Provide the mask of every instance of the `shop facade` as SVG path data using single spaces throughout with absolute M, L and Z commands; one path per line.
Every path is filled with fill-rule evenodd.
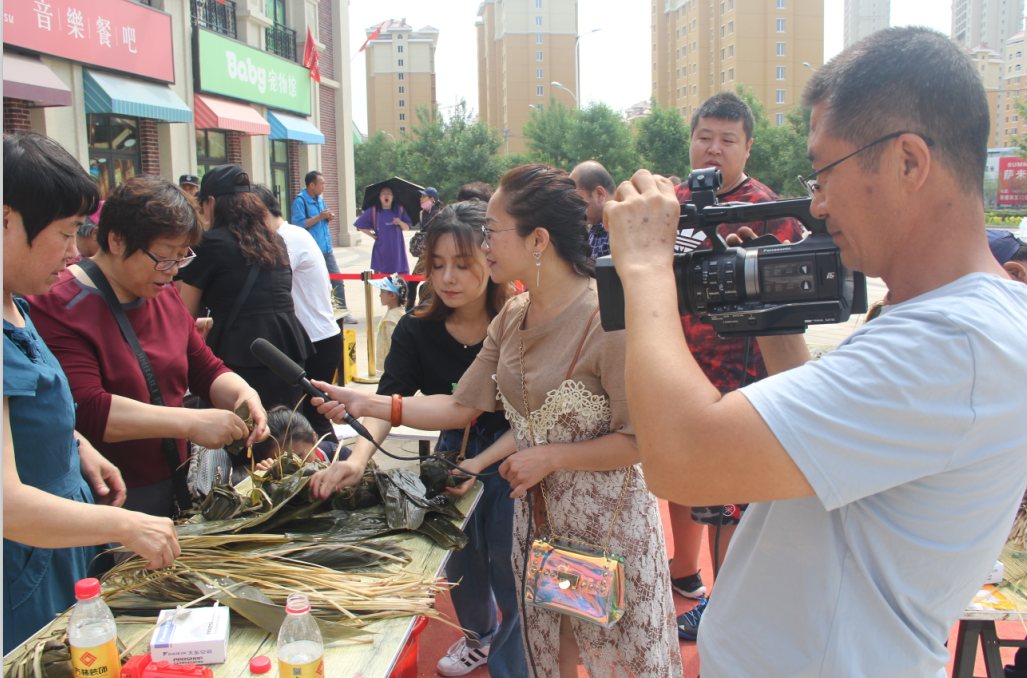
M 217 164 L 241 163 L 255 183 L 269 184 L 286 212 L 309 170 L 322 170 L 326 180 L 325 201 L 341 218 L 332 224 L 334 243 L 351 246 L 359 237 L 350 225 L 355 218 L 351 133 L 349 83 L 333 79 L 349 65 L 346 5 L 328 0 L 148 0 L 7 0 L 4 4 L 4 133 L 26 128 L 49 135 L 66 147 L 96 178 L 104 196 L 132 176 L 157 175 L 174 182 L 182 173 L 202 175 Z M 301 62 L 308 27 L 320 52 L 321 83 L 315 82 Z

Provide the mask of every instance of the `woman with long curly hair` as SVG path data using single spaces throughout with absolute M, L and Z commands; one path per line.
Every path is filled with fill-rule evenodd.
M 266 408 L 278 405 L 294 406 L 302 396 L 301 388 L 286 384 L 251 354 L 250 345 L 255 338 L 263 337 L 300 365 L 314 352 L 313 345 L 295 314 L 292 296 L 292 274 L 285 243 L 268 225 L 269 214 L 261 199 L 253 191 L 247 174 L 240 165 L 221 165 L 205 173 L 197 199 L 210 229 L 204 233 L 191 266 L 181 271 L 181 296 L 193 317 L 198 317 L 202 308 L 208 308 L 214 323 L 206 340 L 213 353 L 256 390 Z

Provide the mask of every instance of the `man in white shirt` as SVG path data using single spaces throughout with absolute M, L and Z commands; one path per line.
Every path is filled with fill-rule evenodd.
M 307 358 L 305 365 L 308 378 L 331 383 L 342 358 L 343 345 L 340 325 L 335 321 L 331 301 L 331 284 L 325 260 L 317 243 L 308 231 L 283 220 L 281 205 L 267 186 L 257 184 L 255 191 L 271 214 L 270 225 L 285 242 L 292 270 L 292 293 L 296 315 L 313 343 L 316 353 Z M 307 398 L 304 402 L 304 412 L 319 438 L 327 434 L 327 440 L 338 442 L 330 422 L 312 408 Z
M 985 579 L 1001 550 L 1027 483 L 1027 392 L 1027 287 L 1012 280 L 990 253 L 981 199 L 991 112 L 979 76 L 965 53 L 945 36 L 926 28 L 887 28 L 846 49 L 812 76 L 802 98 L 812 110 L 809 156 L 816 171 L 807 179 L 813 216 L 824 219 L 847 267 L 885 280 L 892 300 L 880 317 L 860 327 L 833 352 L 813 363 L 801 335 L 758 339 L 771 377 L 724 396 L 708 382 L 688 350 L 678 324 L 672 251 L 679 211 L 670 182 L 640 170 L 605 209 L 614 260 L 624 285 L 627 333 L 627 396 L 647 483 L 655 494 L 686 506 L 752 502 L 736 533 L 719 576 L 730 584 L 713 593 L 698 636 L 703 678 L 758 676 L 817 677 L 944 676 L 949 629 Z

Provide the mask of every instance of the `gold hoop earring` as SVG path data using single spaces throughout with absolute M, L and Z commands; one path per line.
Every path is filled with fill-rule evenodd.
M 536 261 L 536 287 L 540 286 L 540 278 L 541 256 L 541 252 L 534 252 L 533 255 Z

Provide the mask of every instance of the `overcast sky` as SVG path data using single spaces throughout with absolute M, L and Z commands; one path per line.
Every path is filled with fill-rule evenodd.
M 600 100 L 619 111 L 650 96 L 649 72 L 650 34 L 649 4 L 635 0 L 579 0 L 579 30 L 583 33 L 595 28 L 602 29 L 580 40 L 582 101 Z M 349 2 L 351 58 L 366 38 L 365 29 L 387 19 L 405 19 L 415 30 L 430 24 L 440 30 L 436 59 L 437 96 L 442 107 L 464 98 L 471 109 L 477 109 L 477 49 L 475 23 L 479 0 L 444 0 L 428 3 L 423 0 L 358 0 Z M 896 26 L 916 24 L 928 25 L 948 34 L 951 26 L 951 0 L 891 0 L 891 25 Z M 843 48 L 843 0 L 825 0 L 825 62 Z M 365 61 L 362 52 L 351 63 L 354 120 L 362 131 L 367 132 Z

